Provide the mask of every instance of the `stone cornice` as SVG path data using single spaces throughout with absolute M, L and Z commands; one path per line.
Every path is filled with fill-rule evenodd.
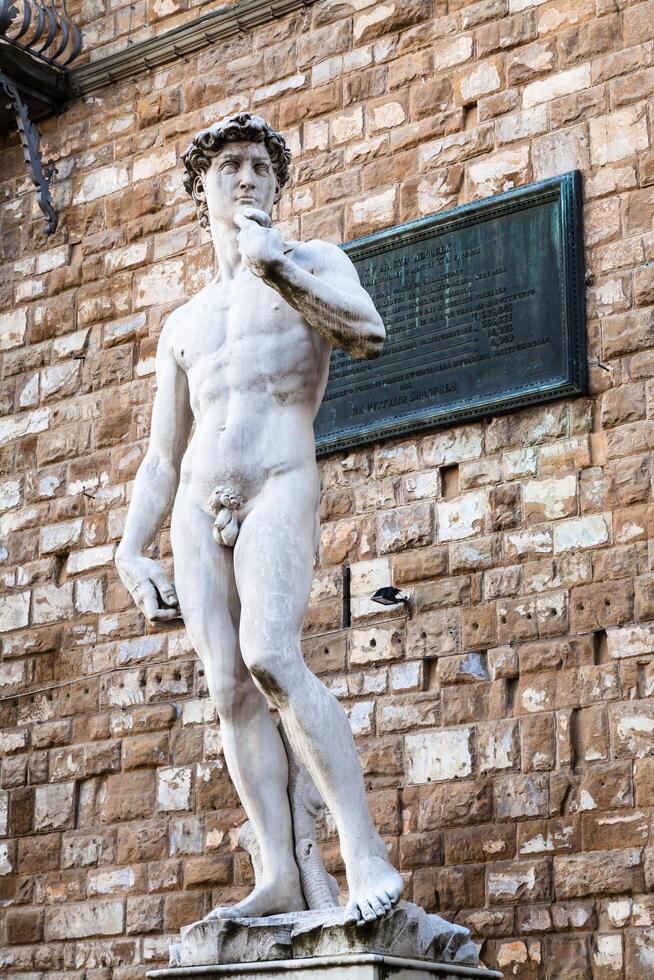
M 168 32 L 135 44 L 118 52 L 70 71 L 72 86 L 78 95 L 92 94 L 116 82 L 136 77 L 147 70 L 173 62 L 201 49 L 246 32 L 301 9 L 311 6 L 316 0 L 241 0 L 236 4 L 218 8 Z

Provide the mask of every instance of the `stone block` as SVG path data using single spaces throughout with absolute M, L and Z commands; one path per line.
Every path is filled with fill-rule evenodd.
M 406 736 L 405 741 L 409 783 L 417 784 L 465 777 L 473 773 L 473 751 L 472 747 L 473 729 L 469 728 L 452 729 Z
M 109 775 L 106 779 L 101 795 L 100 804 L 100 816 L 102 823 L 106 824 L 137 819 L 150 816 L 153 810 L 155 793 L 155 783 L 154 772 L 138 770 L 133 772 Z
M 34 829 L 44 831 L 68 829 L 73 826 L 74 814 L 74 806 L 75 784 L 71 782 L 35 787 Z
M 131 896 L 127 899 L 126 914 L 126 935 L 138 935 L 163 931 L 164 901 L 164 896 Z
M 548 785 L 546 773 L 525 776 L 517 775 L 505 776 L 497 780 L 494 785 L 494 797 L 497 816 L 502 820 L 532 817 L 545 816 L 547 812 L 548 800 Z
M 567 899 L 581 897 L 588 895 L 604 895 L 639 892 L 644 886 L 642 854 L 640 849 L 631 848 L 606 851 L 600 851 L 579 855 L 554 857 L 554 886 L 557 899 Z
M 380 514 L 378 518 L 378 532 L 377 537 L 380 554 L 388 554 L 432 543 L 433 533 L 433 521 L 431 505 L 425 501 L 402 507 Z
M 124 907 L 122 901 L 90 901 L 66 905 L 45 909 L 45 937 L 47 941 L 119 935 L 123 932 L 124 918 Z
M 537 860 L 535 861 L 519 861 L 495 864 L 488 869 L 486 885 L 489 905 L 522 904 L 550 900 L 550 869 L 548 860 Z
M 226 928 L 223 920 L 199 922 L 182 929 L 181 941 L 171 946 L 170 967 L 179 968 L 218 963 L 239 963 L 240 972 L 246 969 L 244 963 L 257 962 L 257 971 L 267 960 L 283 966 L 279 961 L 293 961 L 296 969 L 305 965 L 314 972 L 317 966 L 336 977 L 350 971 L 348 962 L 374 965 L 375 957 L 368 951 L 373 948 L 383 963 L 386 956 L 393 976 L 393 963 L 406 969 L 406 959 L 423 961 L 425 977 L 438 973 L 447 978 L 448 972 L 445 964 L 454 963 L 472 968 L 473 977 L 480 959 L 467 929 L 426 913 L 412 903 L 400 902 L 392 912 L 363 931 L 343 924 L 344 908 L 280 915 L 271 920 L 250 920 L 239 927 L 232 924 Z M 416 980 L 423 980 L 418 972 Z
M 640 758 L 654 754 L 654 705 L 650 699 L 638 701 L 634 701 L 611 705 L 609 711 L 611 741 L 614 755 L 618 758 Z
M 471 827 L 455 828 L 444 833 L 445 863 L 454 866 L 471 863 L 482 863 L 486 861 L 501 861 L 515 857 L 516 837 L 515 826 L 511 824 L 494 824 Z
M 438 534 L 441 541 L 453 541 L 483 533 L 486 516 L 488 512 L 488 495 L 484 490 L 470 492 L 452 500 L 440 501 L 437 504 Z
M 3 596 L 2 606 L 0 610 L 0 632 L 8 632 L 14 630 L 20 629 L 27 626 L 29 621 L 30 597 L 30 592 L 28 592 L 6 595 Z
M 491 781 L 481 780 L 424 788 L 420 790 L 417 821 L 419 830 L 428 830 L 490 822 L 492 814 L 493 802 Z

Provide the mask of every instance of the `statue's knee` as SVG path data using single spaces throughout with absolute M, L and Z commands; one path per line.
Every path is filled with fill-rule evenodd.
M 207 684 L 210 696 L 221 720 L 229 719 L 237 710 L 243 696 L 242 686 L 234 678 L 213 675 L 207 671 Z
M 285 657 L 269 652 L 265 654 L 258 654 L 249 659 L 248 666 L 251 674 L 258 687 L 272 705 L 277 708 L 282 707 L 288 702 L 289 695 L 288 672 L 284 664 Z

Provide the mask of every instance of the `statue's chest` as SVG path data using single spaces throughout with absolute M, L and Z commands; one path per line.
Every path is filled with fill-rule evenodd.
M 270 347 L 284 347 L 289 341 L 298 340 L 308 329 L 301 315 L 284 301 L 277 292 L 252 276 L 247 285 L 247 289 L 218 289 L 200 303 L 195 304 L 184 321 L 180 323 L 173 344 L 173 353 L 178 362 L 187 372 L 199 367 L 220 366 L 236 358 L 241 359 L 244 355 L 256 359 L 258 353 L 271 353 Z

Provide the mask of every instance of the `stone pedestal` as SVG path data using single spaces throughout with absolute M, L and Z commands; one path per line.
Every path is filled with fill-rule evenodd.
M 282 960 L 265 963 L 248 963 L 181 967 L 150 971 L 147 976 L 151 978 L 185 978 L 202 977 L 206 980 L 224 980 L 229 977 L 235 980 L 279 980 L 286 971 L 293 971 L 293 980 L 460 980 L 465 977 L 489 980 L 502 977 L 501 973 L 478 968 L 432 963 L 373 953 L 304 959 Z
M 480 967 L 478 953 L 467 929 L 426 913 L 413 903 L 402 902 L 382 919 L 360 927 L 344 923 L 344 908 L 338 908 L 281 915 L 258 919 L 222 919 L 202 920 L 183 929 L 180 942 L 171 944 L 169 968 L 148 972 L 150 978 L 196 977 L 223 978 L 228 977 L 246 980 L 279 980 L 282 973 L 291 970 L 301 980 L 317 977 L 321 980 L 434 980 L 453 980 L 458 977 L 501 978 L 501 974 Z

